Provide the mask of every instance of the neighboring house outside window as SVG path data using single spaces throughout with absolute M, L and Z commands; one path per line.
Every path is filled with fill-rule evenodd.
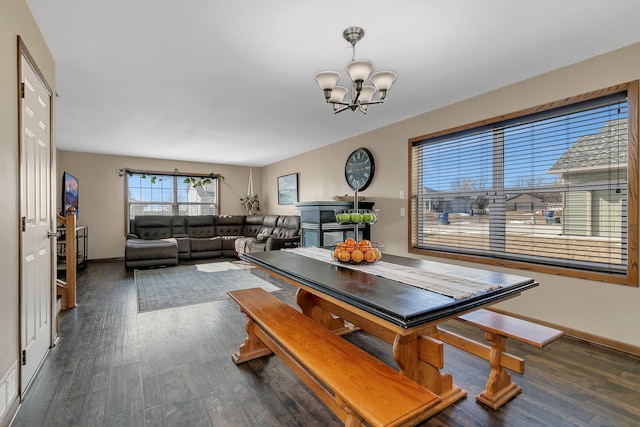
M 604 281 L 637 285 L 638 163 L 638 140 L 637 81 L 629 84 L 551 104 L 546 108 L 538 108 L 410 140 L 411 171 L 411 227 L 410 252 L 507 266 Z

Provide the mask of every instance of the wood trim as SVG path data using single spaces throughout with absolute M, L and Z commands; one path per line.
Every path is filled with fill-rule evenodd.
M 628 284 L 638 286 L 638 281 L 639 231 L 639 211 L 640 207 L 639 180 L 639 160 L 640 144 L 639 139 L 640 125 L 639 127 L 640 115 L 639 103 L 640 93 L 640 81 L 636 81 L 628 83 L 627 92 L 627 97 L 629 113 L 628 128 L 628 182 L 629 194 L 628 198 L 627 239 L 627 243 L 628 273 L 627 271 Z
M 476 122 L 438 131 L 409 139 L 410 148 L 414 142 L 415 142 L 464 131 L 523 116 L 541 112 L 582 102 L 626 91 L 628 91 L 633 84 L 637 85 L 637 81 L 621 84 L 571 97 L 570 97 L 514 112 L 482 120 Z
M 640 254 L 639 244 L 640 232 L 639 222 L 640 200 L 639 188 L 640 180 L 639 175 L 640 171 L 639 160 L 640 143 L 638 134 L 640 130 L 640 107 L 639 103 L 640 91 L 640 81 L 636 80 L 583 94 L 558 100 L 534 107 L 455 127 L 408 139 L 408 186 L 409 190 L 408 205 L 408 252 L 416 255 L 429 256 L 517 269 L 522 270 L 622 285 L 639 286 L 638 258 Z M 626 275 L 620 275 L 530 263 L 506 259 L 502 259 L 416 248 L 417 243 L 414 233 L 415 201 L 412 176 L 413 144 L 420 141 L 488 125 L 522 116 L 570 105 L 622 92 L 627 92 L 629 114 L 628 125 L 628 184 L 629 188 L 627 230 L 627 252 L 628 266 Z
M 495 308 L 495 307 L 486 308 L 495 312 L 535 323 L 564 331 L 566 336 L 590 343 L 626 353 L 635 356 L 640 356 L 640 346 L 636 346 L 601 336 L 578 330 L 553 323 L 507 311 Z
M 449 259 L 459 261 L 464 261 L 528 271 L 553 275 L 563 276 L 622 285 L 638 286 L 637 276 L 633 281 L 633 274 L 621 275 L 614 275 L 605 273 L 551 266 L 535 264 L 518 261 L 452 253 L 420 249 L 414 247 L 408 249 L 409 253 L 420 255 Z M 631 260 L 629 260 L 629 266 L 631 269 Z

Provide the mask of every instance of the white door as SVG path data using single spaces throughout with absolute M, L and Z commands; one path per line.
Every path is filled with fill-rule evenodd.
M 51 95 L 23 54 L 21 60 L 21 81 L 24 87 L 20 113 L 21 117 L 20 159 L 21 186 L 20 190 L 21 242 L 20 254 L 21 258 L 21 349 L 22 353 L 21 386 L 21 394 L 24 393 L 51 344 L 52 300 L 54 285 L 51 266 L 53 242 L 48 236 L 48 231 L 53 229 L 51 214 L 51 158 L 50 105 Z

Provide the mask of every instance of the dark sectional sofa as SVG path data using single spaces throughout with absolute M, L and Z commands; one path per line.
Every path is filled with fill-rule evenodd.
M 272 215 L 234 215 L 226 216 L 204 215 L 202 216 L 138 216 L 130 221 L 130 231 L 127 237 L 125 251 L 125 265 L 128 271 L 136 268 L 177 265 L 180 260 L 220 257 L 237 257 L 239 253 L 281 249 L 295 246 L 300 240 L 300 217 L 295 215 L 284 216 Z

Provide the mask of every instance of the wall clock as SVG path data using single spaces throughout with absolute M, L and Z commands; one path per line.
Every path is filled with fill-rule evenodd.
M 375 170 L 375 165 L 372 153 L 367 149 L 361 147 L 352 152 L 348 157 L 345 163 L 345 178 L 349 186 L 354 190 L 363 191 L 369 186 L 373 178 Z

